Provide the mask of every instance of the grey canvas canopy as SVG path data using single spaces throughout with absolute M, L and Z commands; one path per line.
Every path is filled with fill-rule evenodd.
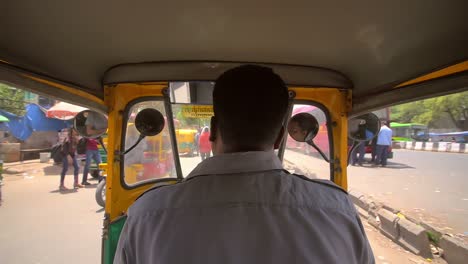
M 203 1 L 138 1 L 112 0 L 51 1 L 16 0 L 2 2 L 2 15 L 0 19 L 0 81 L 12 83 L 37 92 L 51 95 L 93 108 L 102 108 L 99 103 L 72 96 L 65 90 L 54 91 L 48 83 L 35 81 L 24 76 L 37 76 L 69 87 L 76 88 L 102 99 L 104 85 L 122 82 L 185 80 L 213 80 L 225 69 L 244 62 L 268 64 L 281 74 L 288 84 L 315 87 L 332 87 L 353 90 L 353 112 L 357 113 L 400 102 L 468 89 L 468 73 L 466 68 L 425 81 L 401 87 L 395 87 L 406 81 L 467 60 L 468 56 L 468 23 L 466 19 L 467 0 L 361 1 L 251 1 L 244 0 L 230 1 L 209 0 Z

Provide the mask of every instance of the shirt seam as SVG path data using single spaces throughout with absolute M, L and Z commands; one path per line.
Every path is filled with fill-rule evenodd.
M 342 207 L 322 207 L 302 205 L 295 206 L 284 204 L 259 203 L 257 202 L 227 202 L 218 205 L 188 206 L 173 207 L 169 207 L 154 209 L 150 212 L 146 212 L 142 214 L 133 215 L 134 217 L 143 216 L 154 216 L 160 213 L 173 210 L 198 209 L 205 209 L 228 208 L 240 207 L 251 208 L 259 207 L 268 208 L 285 208 L 297 210 L 304 209 L 312 209 L 313 211 L 328 210 L 350 215 L 354 217 L 355 213 L 350 207 L 349 211 Z
M 189 175 L 181 182 L 186 182 L 196 177 L 201 176 L 214 176 L 233 175 L 244 174 L 247 176 L 258 173 L 261 173 L 275 171 L 282 171 L 285 169 L 281 168 L 274 168 L 270 169 L 263 170 L 247 171 L 234 172 L 216 173 L 211 173 L 205 174 L 207 173 L 199 174 Z

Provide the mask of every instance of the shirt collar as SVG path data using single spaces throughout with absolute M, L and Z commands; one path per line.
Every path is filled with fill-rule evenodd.
M 188 176 L 188 178 L 200 175 L 228 174 L 263 171 L 270 170 L 283 169 L 282 163 L 276 155 L 274 151 L 253 151 L 251 152 L 243 152 L 220 154 L 207 159 L 201 162 Z

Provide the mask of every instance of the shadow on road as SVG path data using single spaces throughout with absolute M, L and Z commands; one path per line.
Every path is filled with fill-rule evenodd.
M 385 168 L 392 169 L 416 169 L 416 168 L 403 163 L 392 162 L 388 161 L 387 163 L 387 167 L 386 165 Z M 383 167 L 380 165 L 376 165 L 370 162 L 371 161 L 367 161 L 362 165 L 358 167 L 360 167 L 374 169 Z
M 3 171 L 3 174 L 8 175 L 22 174 L 23 173 L 27 171 L 23 170 L 18 170 L 7 168 L 6 167 Z
M 98 183 L 94 183 L 90 185 L 86 185 L 85 188 L 88 189 L 93 189 L 97 188 Z
M 392 162 L 388 162 L 386 168 L 395 169 L 416 169 L 415 167 L 407 165 L 407 164 Z
M 55 176 L 61 173 L 62 167 L 61 165 L 51 165 L 43 168 L 44 175 L 48 176 L 49 175 L 55 175 Z M 69 172 L 71 170 L 73 170 L 73 168 L 69 168 Z
M 74 189 L 63 190 L 59 190 L 59 189 L 51 191 L 50 192 L 50 193 L 54 193 L 67 194 L 74 193 L 78 192 L 78 190 L 73 188 Z

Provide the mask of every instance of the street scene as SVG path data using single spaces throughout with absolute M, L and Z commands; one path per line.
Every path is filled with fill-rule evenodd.
M 27 93 L 19 95 L 4 87 L 17 102 L 5 104 L 0 121 L 2 169 L 0 219 L 0 263 L 96 263 L 100 261 L 102 244 L 101 239 L 104 214 L 105 195 L 105 167 L 107 163 L 107 126 L 90 128 L 90 123 L 102 118 L 101 124 L 106 122 L 105 117 L 94 116 L 95 113 L 85 108 Z M 403 122 L 381 123 L 388 133 L 385 153 L 391 156 L 387 161 L 371 162 L 372 153 L 381 142 L 375 137 L 363 134 L 365 143 L 349 147 L 351 161 L 348 167 L 348 188 L 351 193 L 361 193 L 382 207 L 397 213 L 399 217 L 425 223 L 461 241 L 468 242 L 468 185 L 466 170 L 468 155 L 463 153 L 466 137 L 465 132 L 449 132 L 449 129 L 462 130 L 465 120 L 453 128 L 429 130 L 429 125 L 444 127 L 443 117 L 435 115 L 434 120 L 423 125 L 404 118 L 412 108 L 401 106 L 374 112 L 382 120 L 389 120 L 392 115 Z M 128 112 L 125 143 L 125 149 L 130 150 L 124 161 L 124 179 L 127 184 L 135 184 L 140 181 L 176 176 L 176 171 L 169 128 L 165 126 L 160 134 L 141 139 L 135 124 L 136 117 L 141 109 L 150 108 L 165 111 L 163 101 L 145 101 L 133 105 Z M 187 176 L 202 160 L 209 158 L 212 154 L 209 122 L 213 111 L 211 106 L 173 104 L 175 133 L 183 177 Z M 284 165 L 289 172 L 305 175 L 310 178 L 330 179 L 330 146 L 326 115 L 321 108 L 310 105 L 294 105 L 293 115 L 302 114 L 314 116 L 319 126 L 314 141 L 315 147 L 287 136 Z M 446 263 L 440 257 L 442 250 L 433 246 L 432 258 L 425 258 L 389 238 L 380 228 L 363 218 L 363 225 L 374 252 L 377 263 L 425 263 L 429 259 L 436 263 Z M 422 150 L 426 143 L 459 147 L 459 153 L 438 152 Z M 402 148 L 401 142 L 422 146 L 418 150 Z M 99 133 L 95 139 L 84 136 L 91 133 Z M 379 131 L 380 127 L 371 134 L 384 138 Z M 356 127 L 362 127 L 366 123 L 361 120 Z M 362 217 L 379 219 L 360 213 Z M 26 246 L 27 254 L 19 254 Z M 30 100 L 22 102 L 21 96 Z
M 8 164 L 4 167 L 4 184 L 2 188 L 3 202 L 0 208 L 0 218 L 3 222 L 0 226 L 0 240 L 8 243 L 0 243 L 0 255 L 3 263 L 64 263 L 99 263 L 101 248 L 101 233 L 103 214 L 103 208 L 96 204 L 95 197 L 95 188 L 98 181 L 92 180 L 92 185 L 86 187 L 65 192 L 58 191 L 61 166 L 54 166 L 52 162 L 42 163 L 37 160 Z M 406 251 L 381 234 L 378 230 L 364 222 L 365 229 L 370 240 L 378 263 L 424 263 L 422 258 Z M 181 160 L 185 168 L 193 167 L 200 162 L 200 157 L 182 157 Z M 72 183 L 73 176 L 70 172 L 66 177 L 66 183 Z M 386 193 L 386 189 L 381 189 L 381 192 Z M 403 177 L 401 173 L 395 177 Z M 17 254 L 24 251 L 28 250 L 22 254 Z
M 61 166 L 54 166 L 52 162 L 42 163 L 37 159 L 21 163 L 5 164 L 4 169 L 4 184 L 2 188 L 3 202 L 0 208 L 0 240 L 9 242 L 0 244 L 0 255 L 5 263 L 62 263 L 66 259 L 67 263 L 97 263 L 100 257 L 103 208 L 96 204 L 95 197 L 96 180 L 91 181 L 92 185 L 65 193 L 58 190 Z M 349 184 L 351 189 L 359 189 L 415 217 L 419 217 L 432 221 L 450 233 L 462 235 L 468 227 L 466 220 L 468 213 L 468 190 L 464 167 L 468 160 L 468 155 L 460 154 L 395 150 L 395 157 L 386 168 L 375 168 L 365 165 L 361 167 L 350 167 Z M 374 251 L 377 263 L 423 263 L 424 259 L 405 250 L 380 233 L 376 228 L 364 222 L 364 226 Z M 309 168 L 315 167 L 326 167 L 322 160 L 287 150 L 286 157 L 287 164 L 294 159 L 298 162 L 307 162 Z M 184 173 L 187 173 L 201 161 L 201 157 L 181 157 Z M 65 183 L 72 183 L 73 179 L 72 173 L 68 173 Z M 314 170 L 317 177 L 327 169 Z M 16 254 L 26 247 L 27 254 Z M 439 177 L 445 172 L 446 177 Z

